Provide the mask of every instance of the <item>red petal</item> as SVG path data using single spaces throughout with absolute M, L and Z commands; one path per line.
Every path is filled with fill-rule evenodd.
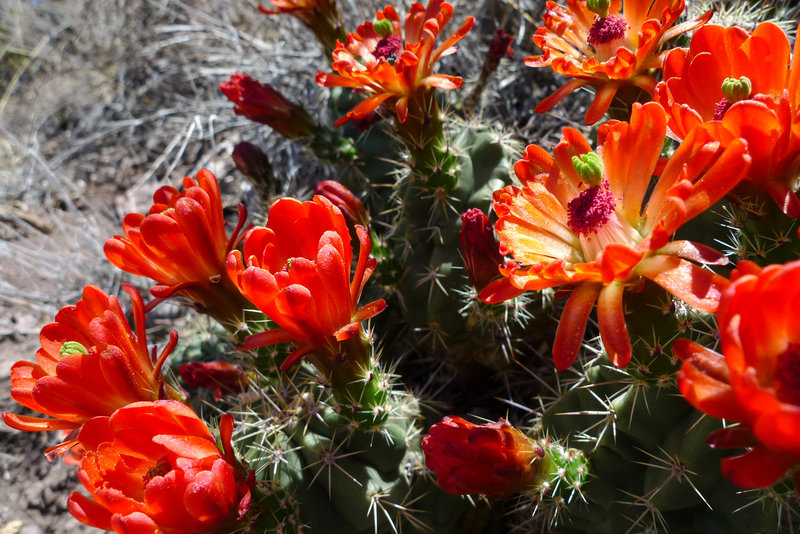
M 724 476 L 734 485 L 744 488 L 766 488 L 778 481 L 794 464 L 795 459 L 763 447 L 759 447 L 742 455 L 726 458 L 721 461 L 721 470 Z
M 88 525 L 104 530 L 111 530 L 111 512 L 97 503 L 96 501 L 77 492 L 72 492 L 69 497 L 68 502 L 68 509 L 71 514 L 80 521 Z

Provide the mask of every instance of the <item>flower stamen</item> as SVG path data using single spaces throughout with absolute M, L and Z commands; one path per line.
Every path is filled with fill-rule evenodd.
M 403 47 L 402 39 L 396 35 L 392 34 L 385 37 L 378 42 L 374 51 L 373 54 L 378 59 L 383 58 L 392 65 L 394 63 Z
M 626 20 L 622 17 L 614 15 L 610 15 L 606 17 L 596 17 L 589 31 L 588 44 L 594 48 L 596 57 L 599 61 L 606 61 L 616 55 L 617 49 L 621 46 L 625 46 L 630 49 L 636 49 L 627 42 L 626 33 L 630 26 Z
M 568 226 L 573 233 L 582 236 L 596 233 L 608 222 L 611 215 L 616 210 L 616 202 L 609 188 L 608 180 L 603 180 L 602 185 L 591 186 L 583 191 L 575 198 L 568 203 Z

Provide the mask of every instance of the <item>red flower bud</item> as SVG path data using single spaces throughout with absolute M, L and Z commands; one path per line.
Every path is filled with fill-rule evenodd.
M 488 49 L 484 68 L 490 72 L 494 72 L 497 68 L 502 57 L 507 54 L 509 57 L 513 58 L 513 53 L 510 45 L 514 39 L 513 35 L 506 34 L 502 28 L 501 28 L 496 31 Z
M 316 184 L 314 191 L 315 195 L 323 196 L 341 211 L 347 221 L 348 225 L 353 226 L 357 224 L 367 228 L 369 227 L 369 217 L 362 202 L 347 188 L 338 182 L 331 180 L 325 180 Z
M 227 98 L 235 104 L 234 111 L 237 115 L 243 115 L 253 121 L 266 124 L 285 137 L 295 139 L 312 135 L 317 127 L 313 118 L 308 114 L 304 108 L 288 100 L 269 84 L 262 84 L 245 74 L 234 74 L 228 82 L 220 84 L 220 88 Z
M 240 142 L 235 147 L 232 154 L 232 158 L 237 168 L 255 187 L 265 200 L 278 192 L 279 186 L 279 182 L 275 177 L 273 171 L 272 166 L 268 157 L 259 147 L 247 142 Z
M 499 243 L 493 233 L 492 226 L 487 216 L 479 209 L 474 208 L 467 211 L 462 217 L 462 227 L 459 236 L 463 252 L 463 257 L 470 284 L 479 292 L 492 281 L 501 277 L 498 267 L 506 262 L 500 252 Z
M 439 487 L 446 492 L 453 494 L 484 494 L 490 497 L 501 498 L 532 488 L 535 484 L 540 460 L 544 455 L 544 450 L 501 418 L 498 422 L 481 425 L 471 423 L 459 417 L 447 416 L 439 423 L 432 426 L 428 435 L 421 441 L 428 468 L 436 473 Z
M 226 394 L 233 394 L 242 392 L 247 389 L 248 379 L 242 368 L 235 364 L 221 360 L 206 362 L 193 362 L 180 365 L 179 372 L 181 378 L 189 387 L 214 389 L 214 400 L 219 400 Z

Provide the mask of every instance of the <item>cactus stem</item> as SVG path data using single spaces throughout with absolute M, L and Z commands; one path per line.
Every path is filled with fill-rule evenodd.
M 323 470 L 327 470 L 328 496 L 330 500 L 332 496 L 332 479 L 333 469 L 336 468 L 358 486 L 363 484 L 336 462 L 340 459 L 362 453 L 364 451 L 352 451 L 340 454 L 339 450 L 345 445 L 346 441 L 343 441 L 336 445 L 334 428 L 333 436 L 329 439 L 323 440 L 328 442 L 328 447 L 322 445 L 320 449 L 313 451 L 320 459 L 305 466 L 306 469 L 310 469 L 316 466 L 320 466 L 309 483 L 309 487 L 312 486 Z
M 642 465 L 658 469 L 666 470 L 669 474 L 663 482 L 648 492 L 644 497 L 650 499 L 660 492 L 668 483 L 674 480 L 680 483 L 686 482 L 711 511 L 713 508 L 692 481 L 689 475 L 700 476 L 695 472 L 689 470 L 677 456 L 671 456 L 663 449 L 659 447 L 659 449 L 664 456 L 664 459 L 649 451 L 637 447 L 636 448 L 654 460 L 651 462 L 634 462 Z
M 428 266 L 422 273 L 418 274 L 418 279 L 414 287 L 419 287 L 425 284 L 429 284 L 428 297 L 428 305 L 430 305 L 433 295 L 434 287 L 438 287 L 442 294 L 448 295 L 447 291 L 440 279 L 446 276 L 438 271 L 440 266 Z
M 430 343 L 431 350 L 435 351 L 440 346 L 445 350 L 447 350 L 448 346 L 445 340 L 447 333 L 435 322 L 430 322 L 426 328 L 415 328 L 414 333 L 425 333 L 419 340 L 420 344 L 425 343 Z

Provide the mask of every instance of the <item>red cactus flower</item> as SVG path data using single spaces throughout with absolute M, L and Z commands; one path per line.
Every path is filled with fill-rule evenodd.
M 590 312 L 597 300 L 599 329 L 605 349 L 615 366 L 626 366 L 632 354 L 624 319 L 623 292 L 649 279 L 696 308 L 706 311 L 716 310 L 721 289 L 727 286 L 727 280 L 688 260 L 705 264 L 725 264 L 724 256 L 703 245 L 687 241 L 670 241 L 670 236 L 688 220 L 710 207 L 733 187 L 746 173 L 750 160 L 746 153 L 746 143 L 739 139 L 723 151 L 705 128 L 698 128 L 682 143 L 663 168 L 658 162 L 666 132 L 666 114 L 657 103 L 635 104 L 630 123 L 610 121 L 599 128 L 597 154 L 579 132 L 567 127 L 552 156 L 536 145 L 527 146 L 524 159 L 514 166 L 523 188 L 509 186 L 495 193 L 493 207 L 499 218 L 496 227 L 502 251 L 514 257 L 501 271 L 505 278 L 488 285 L 478 296 L 486 302 L 495 303 L 531 290 L 567 285 L 572 291 L 558 327 L 552 355 L 559 371 L 570 366 L 578 353 Z M 654 174 L 661 174 L 644 207 L 645 197 Z
M 746 180 L 767 192 L 788 216 L 800 218 L 800 201 L 796 194 L 800 147 L 800 41 L 796 42 L 793 56 L 787 35 L 777 25 L 766 22 L 758 25 L 751 34 L 740 27 L 725 28 L 713 24 L 702 28 L 693 36 L 688 49 L 677 49 L 670 52 L 664 63 L 664 81 L 656 87 L 655 98 L 668 110 L 670 131 L 679 139 L 685 138 L 693 127 L 705 123 L 713 123 L 718 129 L 717 137 L 724 142 L 737 138 L 746 139 L 753 162 Z
M 40 333 L 41 348 L 36 352 L 36 363 L 18 360 L 11 369 L 11 397 L 21 405 L 55 419 L 42 418 L 5 413 L 1 417 L 11 427 L 27 431 L 63 430 L 70 432 L 61 443 L 47 449 L 46 454 L 50 460 L 66 452 L 77 443 L 77 431 L 88 420 L 97 416 L 108 416 L 120 407 L 139 401 L 181 397 L 177 391 L 166 385 L 160 372 L 163 362 L 178 341 L 175 332 L 157 360 L 148 353 L 145 335 L 145 315 L 143 301 L 137 290 L 129 285 L 122 285 L 132 300 L 135 332 L 131 330 L 118 300 L 94 286 L 84 287 L 82 299 L 75 305 L 63 307 L 56 315 L 55 322 L 45 326 Z
M 182 364 L 179 368 L 179 373 L 184 383 L 193 388 L 207 388 L 214 390 L 214 399 L 219 400 L 226 394 L 234 394 L 246 391 L 249 381 L 242 367 L 231 362 L 220 360 L 216 360 L 208 362 L 193 362 Z
M 586 124 L 593 124 L 602 118 L 614 97 L 621 88 L 635 86 L 651 94 L 657 82 L 652 70 L 661 68 L 663 56 L 661 49 L 665 43 L 674 37 L 698 27 L 710 19 L 712 10 L 697 19 L 674 25 L 685 8 L 684 0 L 632 0 L 590 3 L 605 4 L 605 9 L 596 7 L 593 12 L 584 0 L 566 0 L 566 9 L 552 1 L 547 2 L 543 26 L 539 28 L 533 38 L 535 44 L 544 50 L 544 54 L 525 58 L 525 65 L 532 67 L 551 67 L 555 72 L 574 78 L 537 105 L 535 111 L 542 114 L 555 106 L 563 97 L 581 87 L 589 85 L 597 88 L 597 93 L 585 116 Z
M 151 294 L 159 300 L 177 296 L 184 297 L 194 304 L 197 309 L 232 327 L 239 324 L 244 309 L 252 306 L 239 292 L 227 276 L 225 263 L 228 252 L 233 248 L 247 214 L 242 205 L 239 209 L 239 223 L 230 238 L 226 235 L 221 196 L 215 176 L 209 170 L 201 170 L 195 179 L 184 177 L 182 193 L 170 186 L 161 187 L 153 196 L 154 202 L 147 215 L 129 214 L 123 218 L 123 236 L 118 235 L 107 240 L 104 247 L 105 255 L 112 264 L 127 272 L 155 280 L 159 285 L 151 289 Z
M 380 313 L 386 306 L 382 299 L 358 308 L 358 300 L 368 278 L 375 269 L 376 261 L 368 258 L 371 243 L 367 232 L 362 226 L 356 226 L 360 247 L 355 273 L 350 277 L 352 257 L 349 232 L 341 211 L 324 197 L 316 196 L 309 203 L 290 198 L 279 199 L 269 210 L 267 226 L 252 228 L 245 237 L 243 254 L 235 250 L 228 258 L 228 272 L 243 294 L 280 327 L 248 337 L 242 348 L 249 349 L 277 343 L 292 343 L 300 345 L 280 367 L 286 369 L 306 354 L 314 358 L 315 362 L 324 369 L 329 368 L 327 363 L 342 353 L 340 342 L 358 338 L 361 332 L 360 323 Z
M 122 534 L 145 533 L 182 534 L 231 532 L 249 510 L 254 477 L 236 460 L 231 444 L 233 421 L 230 415 L 223 415 L 220 421 L 220 435 L 223 451 L 218 448 L 215 437 L 189 407 L 178 401 L 137 402 L 119 409 L 109 417 L 98 417 L 87 423 L 81 431 L 80 440 L 90 449 L 81 461 L 78 476 L 91 497 L 75 492 L 70 495 L 68 507 L 73 516 L 88 525 Z
M 437 476 L 439 487 L 449 494 L 482 494 L 496 498 L 505 498 L 512 494 L 532 488 L 537 480 L 539 462 L 544 455 L 542 447 L 535 444 L 521 432 L 502 419 L 495 423 L 476 425 L 459 417 L 447 416 L 440 422 L 432 426 L 421 442 L 427 465 Z
M 493 228 L 487 216 L 479 208 L 473 208 L 461 216 L 462 226 L 459 236 L 465 268 L 469 278 L 469 283 L 479 292 L 491 282 L 501 277 L 499 269 L 506 262 L 500 251 L 500 245 L 494 235 Z
M 418 3 L 413 3 L 402 26 L 399 13 L 390 4 L 377 13 L 377 23 L 367 22 L 348 35 L 344 44 L 338 42 L 333 54 L 332 73 L 317 72 L 317 84 L 327 87 L 340 86 L 354 88 L 370 95 L 334 123 L 339 126 L 352 119 L 362 119 L 383 104 L 393 108 L 400 122 L 407 120 L 409 100 L 423 87 L 435 87 L 441 89 L 454 89 L 461 86 L 463 80 L 459 77 L 433 73 L 434 64 L 442 57 L 455 52 L 454 45 L 464 37 L 474 26 L 474 17 L 468 17 L 458 30 L 437 47 L 435 43 L 439 34 L 452 17 L 453 7 L 448 3 L 438 0 L 430 0 L 427 9 Z
M 721 465 L 723 473 L 733 484 L 746 488 L 768 487 L 784 476 L 787 471 L 800 465 L 800 326 L 797 321 L 795 310 L 800 298 L 800 261 L 762 268 L 745 261 L 739 263 L 731 277 L 732 283 L 722 294 L 717 316 L 721 337 L 722 355 L 686 339 L 678 339 L 673 345 L 674 353 L 684 362 L 676 378 L 681 392 L 692 405 L 711 416 L 742 424 L 709 435 L 709 444 L 715 447 L 746 449 L 743 454 L 724 459 Z M 800 478 L 795 474 L 796 485 L 800 488 Z
M 317 125 L 314 120 L 303 107 L 290 101 L 269 84 L 264 84 L 252 79 L 246 74 L 233 74 L 229 81 L 220 84 L 220 88 L 226 97 L 234 103 L 234 114 L 246 116 L 249 120 L 268 125 L 284 137 L 292 139 L 296 139 L 313 135 Z

